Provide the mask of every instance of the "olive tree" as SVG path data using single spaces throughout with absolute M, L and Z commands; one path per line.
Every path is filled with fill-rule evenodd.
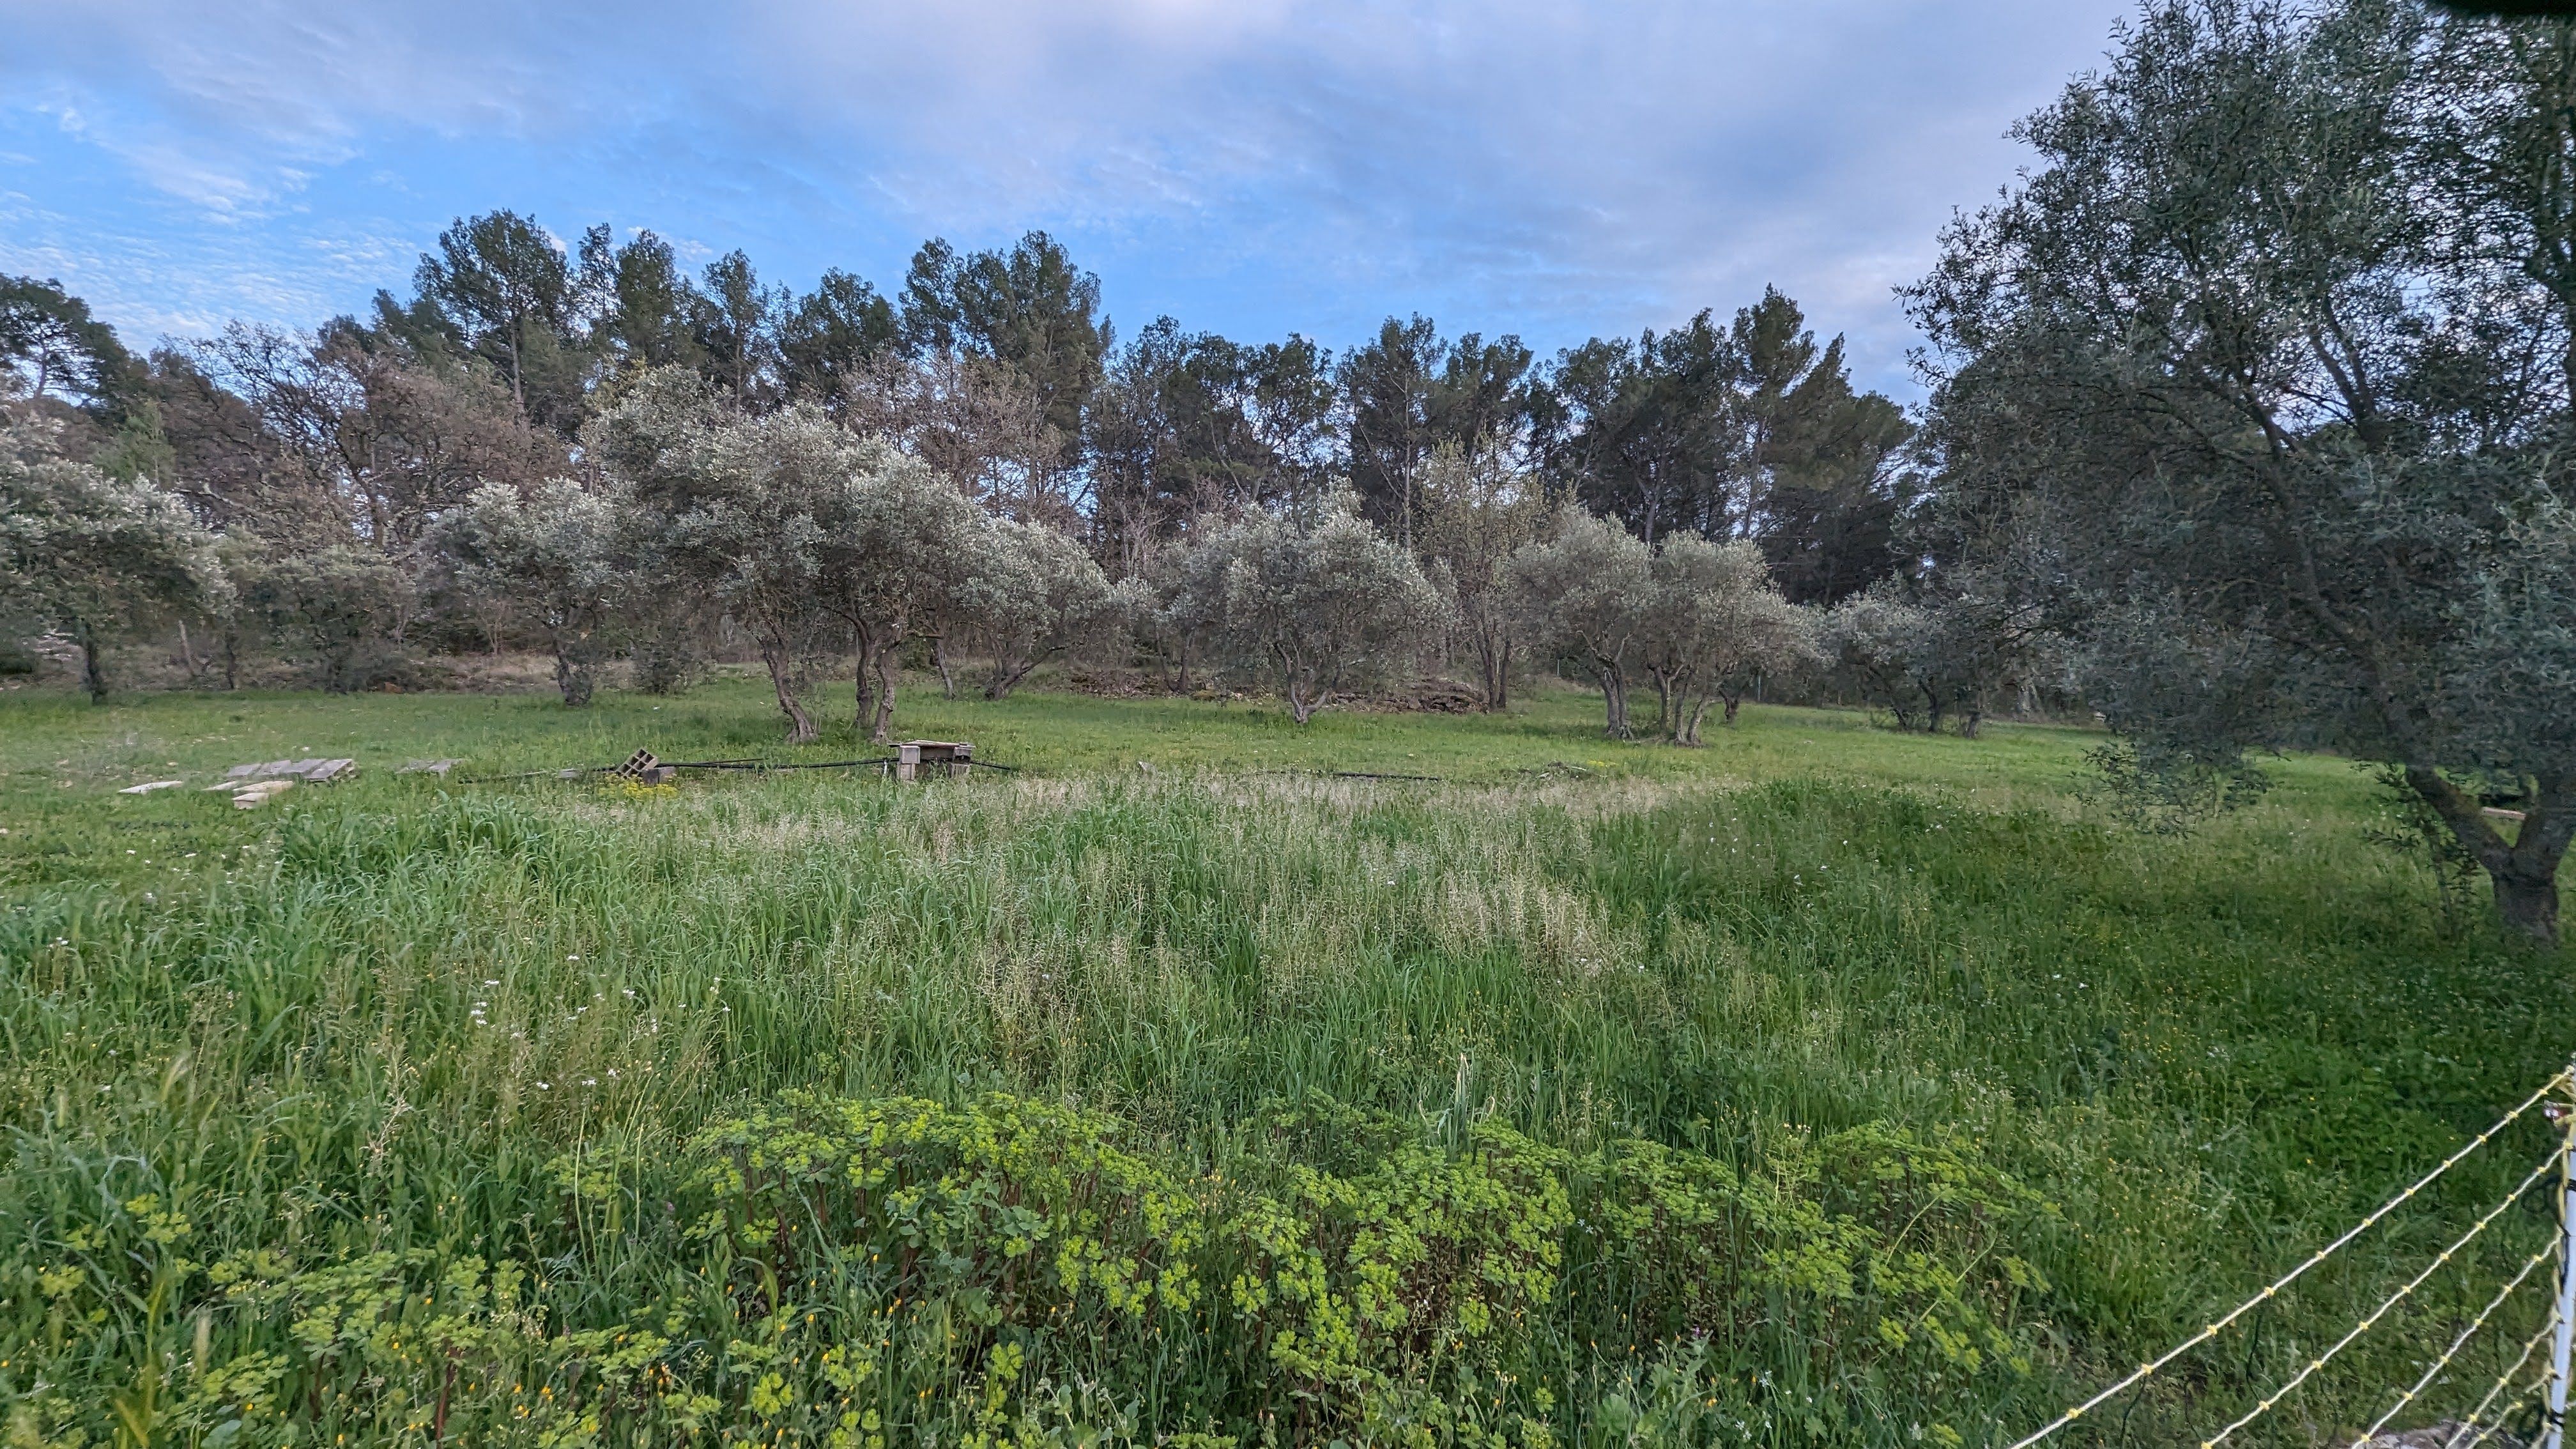
M 824 596 L 830 547 L 851 532 L 850 507 L 860 473 L 885 461 L 887 449 L 853 438 L 808 404 L 799 404 L 775 413 L 683 428 L 656 454 L 654 468 L 686 479 L 690 507 L 669 521 L 665 547 L 684 575 L 710 592 L 754 638 L 794 742 L 809 742 L 819 734 L 802 699 L 821 663 L 835 653 L 847 630 Z
M 1001 520 L 992 525 L 974 565 L 959 590 L 962 615 L 989 646 L 993 667 L 983 692 L 987 699 L 1004 699 L 1040 663 L 1074 649 L 1114 628 L 1124 611 L 1122 600 L 1099 566 L 1074 540 L 1047 524 Z
M 1559 511 L 1545 539 L 1520 546 L 1507 559 L 1504 576 L 1518 615 L 1531 635 L 1578 653 L 1604 693 L 1606 736 L 1624 739 L 1632 736 L 1627 697 L 1630 669 L 1636 665 L 1653 616 L 1654 562 L 1650 549 L 1618 521 L 1594 516 L 1569 503 Z
M 1701 745 L 1700 727 L 1709 709 L 1722 705 L 1725 723 L 1734 724 L 1744 694 L 1758 677 L 1791 673 L 1821 659 L 1815 614 L 1786 600 L 1760 547 L 1749 540 L 1710 541 L 1692 533 L 1669 534 L 1650 564 L 1652 583 L 1642 641 L 1643 661 L 1658 693 L 1660 721 L 1675 744 Z
M 897 651 L 922 622 L 944 617 L 985 542 L 986 515 L 944 479 L 882 439 L 860 436 L 808 401 L 754 416 L 719 408 L 702 384 L 675 367 L 644 374 L 617 406 L 585 430 L 586 449 L 633 486 L 639 500 L 666 516 L 660 551 L 678 582 L 707 590 L 754 638 L 796 742 L 819 734 L 803 698 L 826 661 L 855 652 L 855 727 L 885 741 L 894 709 Z
M 119 481 L 91 465 L 63 457 L 54 428 L 41 422 L 0 426 L 0 607 L 62 630 L 80 649 L 84 687 L 96 703 L 109 692 L 100 656 L 104 645 L 182 613 L 221 607 L 229 590 L 212 535 L 197 524 L 176 497 L 146 480 Z
M 225 639 L 228 656 L 237 649 L 243 632 L 264 639 L 292 662 L 300 662 L 326 691 L 347 694 L 401 669 L 401 636 L 419 601 L 414 578 L 400 563 L 363 544 L 341 544 L 301 550 L 262 540 L 232 540 L 228 566 L 236 586 Z
M 2036 610 L 2004 593 L 1958 585 L 1982 580 L 1950 580 L 1947 587 L 1890 576 L 1826 611 L 1820 626 L 1823 653 L 1868 706 L 1883 712 L 1899 731 L 1937 733 L 1953 722 L 1962 738 L 1976 738 L 1996 696 L 2009 687 L 2034 684 L 2048 635 Z
M 1951 710 L 1951 700 L 1932 661 L 1937 650 L 1933 613 L 1909 599 L 1899 580 L 1883 580 L 1829 609 L 1820 632 L 1825 650 L 1842 677 L 1871 709 L 1878 711 L 1900 731 L 1936 733 Z
M 821 605 L 849 629 L 856 642 L 854 729 L 865 729 L 876 743 L 887 743 L 896 702 L 898 651 L 915 629 L 935 628 L 963 612 L 960 595 L 991 547 L 992 522 L 981 508 L 922 462 L 870 439 L 841 486 L 819 547 L 820 572 L 816 582 Z
M 1263 514 L 1214 529 L 1190 548 L 1181 563 L 1171 611 L 1197 625 L 1235 660 L 1271 674 L 1297 723 L 1303 725 L 1348 679 L 1402 660 L 1421 649 L 1442 620 L 1442 602 L 1410 555 L 1357 515 L 1353 500 L 1345 496 L 1330 501 L 1311 522 Z
M 544 482 L 525 496 L 505 485 L 488 483 L 440 523 L 440 543 L 462 585 L 472 594 L 503 601 L 546 631 L 556 662 L 556 677 L 565 705 L 578 708 L 590 703 L 598 664 L 611 650 L 631 597 L 642 583 L 635 561 L 637 540 L 631 490 L 616 481 L 591 490 L 572 480 L 558 478 Z
M 2091 701 L 2133 745 L 2131 778 L 2190 800 L 2255 781 L 2254 752 L 2305 746 L 2392 768 L 2488 874 L 2505 924 L 2543 942 L 2557 939 L 2558 867 L 2576 825 L 2576 551 L 2568 542 L 2576 474 L 2576 127 L 2576 25 L 2437 18 L 2416 6 L 2355 0 L 2319 6 L 2162 0 L 2125 34 L 2111 63 L 2019 126 L 2039 163 L 2003 200 L 1950 228 L 1938 268 L 1910 297 L 1933 342 L 1938 490 L 1974 513 L 2017 517 L 2046 547 L 2050 609 L 2081 645 Z M 2482 813 L 2481 793 L 2519 800 L 2517 827 Z

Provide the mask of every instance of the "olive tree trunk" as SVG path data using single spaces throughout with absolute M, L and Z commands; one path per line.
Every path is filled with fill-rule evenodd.
M 557 628 L 553 635 L 555 650 L 555 676 L 566 707 L 580 708 L 590 705 L 595 685 L 595 653 L 587 631 Z
M 2507 841 L 2476 799 L 2430 765 L 2408 764 L 2404 772 L 2409 783 L 2442 817 L 2462 846 L 2489 875 L 2500 916 L 2505 927 L 2553 950 L 2559 944 L 2557 874 L 2576 826 L 2576 778 L 2549 778 L 2527 781 L 2526 808 L 2513 840 Z
M 568 653 L 559 648 L 556 655 L 556 678 L 565 706 L 575 708 L 587 707 L 591 702 L 594 686 L 594 673 L 586 664 L 576 663 Z
M 881 745 L 889 742 L 891 722 L 894 716 L 898 669 L 897 648 L 891 644 L 879 650 L 876 659 L 877 692 L 875 714 L 871 732 L 871 741 Z
M 1656 729 L 1680 743 L 1683 735 L 1682 709 L 1687 707 L 1689 688 L 1689 672 L 1653 667 L 1649 671 L 1657 697 Z
M 1605 738 L 1628 739 L 1634 737 L 1629 718 L 1626 680 L 1622 663 L 1616 659 L 1596 656 L 1593 662 L 1594 673 L 1605 697 Z
M 993 671 L 983 691 L 985 699 L 998 701 L 1007 698 L 1041 661 L 1042 656 L 1036 655 L 1023 659 L 1005 653 L 996 655 Z
M 1289 706 L 1294 722 L 1302 726 L 1307 723 L 1329 694 L 1329 686 L 1320 684 L 1318 678 L 1319 671 L 1285 646 L 1272 645 L 1281 670 L 1283 695 Z
M 195 651 L 185 618 L 178 621 L 180 661 L 192 686 L 200 682 L 207 668 L 207 662 Z
M 782 641 L 765 638 L 760 641 L 761 655 L 770 675 L 778 704 L 790 723 L 789 742 L 802 744 L 815 740 L 817 731 L 798 697 L 794 673 L 795 661 L 792 649 Z
M 1687 717 L 1676 733 L 1676 743 L 1697 749 L 1703 745 L 1701 730 L 1705 716 L 1718 701 L 1714 696 L 1704 694 L 1687 703 Z M 1732 710 L 1731 703 L 1727 709 L 1731 716 Z
M 896 683 L 896 654 L 904 641 L 905 629 L 899 624 L 852 620 L 856 643 L 853 731 L 866 731 L 875 743 L 886 743 L 893 714 Z

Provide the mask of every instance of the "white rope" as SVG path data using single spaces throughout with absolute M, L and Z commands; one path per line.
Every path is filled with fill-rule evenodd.
M 2459 1333 L 2452 1342 L 2390 1408 L 2357 1437 L 2349 1449 L 2367 1449 L 2367 1444 L 2418 1396 L 2453 1359 L 2490 1317 L 2540 1264 L 2556 1256 L 2560 1241 L 2554 1237 L 2549 1245 L 2529 1259 L 2522 1268 Z
M 2528 1387 L 2476 1441 L 2464 1441 L 2463 1437 L 2478 1425 L 2478 1421 L 2537 1349 L 2540 1343 L 2556 1329 L 2558 1317 L 2554 1308 L 2548 1318 L 2526 1344 L 2520 1355 L 2498 1378 L 2445 1445 L 2443 1449 L 2463 1449 L 2466 1442 L 2482 1442 L 2514 1412 L 2531 1391 Z
M 2461 1251 L 2547 1173 L 2560 1165 L 2560 1155 L 2553 1151 L 2504 1200 L 2478 1219 L 2463 1235 L 2440 1253 L 2424 1270 L 2395 1291 L 2324 1352 L 2301 1369 L 2265 1399 L 2202 1444 L 2200 1449 L 2214 1449 L 2238 1430 L 2266 1412 L 2349 1346 Z
M 2523 1101 L 2424 1176 L 2278 1280 L 2163 1355 L 2147 1363 L 2013 1445 L 2009 1449 L 2028 1449 L 2161 1369 L 2191 1349 L 2211 1339 L 2260 1304 L 2272 1298 L 2334 1252 L 2341 1249 L 2429 1185 L 2519 1117 L 2570 1076 L 2563 1068 Z
M 2476 1449 L 2501 1432 L 2542 1387 L 2546 1382 L 2545 1376 L 2524 1389 L 2504 1410 L 2494 1423 L 2481 1427 L 2475 1437 L 2467 1441 L 2461 1449 Z

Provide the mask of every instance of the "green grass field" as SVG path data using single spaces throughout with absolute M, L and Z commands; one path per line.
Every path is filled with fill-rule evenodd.
M 1032 693 L 998 704 L 907 693 L 902 734 L 964 739 L 1021 773 L 907 787 L 850 771 L 689 776 L 675 789 L 394 777 L 406 757 L 466 756 L 462 776 L 613 762 L 626 754 L 826 760 L 877 754 L 845 736 L 789 752 L 757 687 L 732 679 L 671 700 L 615 695 L 578 714 L 540 697 L 137 694 L 102 707 L 29 688 L 0 696 L 0 1103 L 15 1159 L 0 1186 L 0 1437 L 24 1444 L 2006 1444 L 2108 1376 L 2179 1339 L 2345 1228 L 2549 1076 L 2576 1045 L 2568 966 L 2441 915 L 2428 874 L 2367 837 L 2383 815 L 2369 777 L 2338 761 L 2286 760 L 2264 801 L 2184 837 L 2115 829 L 2083 797 L 2087 733 L 1999 724 L 1979 741 L 1895 736 L 1852 714 L 1754 707 L 1701 751 L 1603 741 L 1590 697 L 1548 694 L 1501 718 L 1329 713 L 1302 730 L 1259 706 Z M 2196 1443 L 2336 1337 L 2539 1162 L 2550 1139 L 2531 1121 L 2145 1394 L 2069 1431 L 2076 1445 Z M 2242 1442 L 2319 1444 L 2366 1424 L 2552 1230 L 2536 1192 Z M 358 756 L 367 773 L 247 812 L 193 789 L 120 797 L 123 784 L 298 754 Z M 2527 1288 L 2407 1424 L 2471 1403 L 2541 1320 Z

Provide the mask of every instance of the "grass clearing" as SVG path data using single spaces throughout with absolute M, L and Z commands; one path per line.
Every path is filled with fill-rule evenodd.
M 848 739 L 788 753 L 752 687 L 726 681 L 676 701 L 617 695 L 581 716 L 533 698 L 158 696 L 102 709 L 30 693 L 0 696 L 0 1099 L 17 1155 L 0 1195 L 0 1406 L 10 1433 L 54 1443 L 481 1442 L 1179 1442 L 1993 1444 L 2194 1328 L 2368 1210 L 2562 1063 L 2571 1039 L 2565 965 L 2435 919 L 2430 882 L 2363 836 L 2377 816 L 2367 779 L 2335 761 L 2289 760 L 2265 802 L 2183 839 L 2106 830 L 2073 795 L 2089 735 L 2001 725 L 1980 742 L 1891 736 L 1853 715 L 1755 708 L 1702 752 L 1602 742 L 1585 696 L 1547 695 L 1507 719 L 1328 713 L 1303 732 L 1253 706 L 1029 694 L 998 704 L 908 696 L 904 733 L 963 738 L 1028 774 L 906 787 L 825 772 L 635 788 L 392 779 L 402 757 L 463 754 L 490 773 L 657 753 L 852 758 Z M 2173 1443 L 2278 1381 L 2511 1185 L 2545 1147 L 2532 1125 L 2120 1419 L 2071 1441 Z M 2551 1225 L 2536 1200 L 2304 1393 L 2272 1443 L 2358 1428 Z M 359 754 L 369 775 L 247 813 L 193 790 L 120 798 L 115 786 L 296 753 Z M 1442 775 L 1439 785 L 1317 778 L 1316 769 Z

